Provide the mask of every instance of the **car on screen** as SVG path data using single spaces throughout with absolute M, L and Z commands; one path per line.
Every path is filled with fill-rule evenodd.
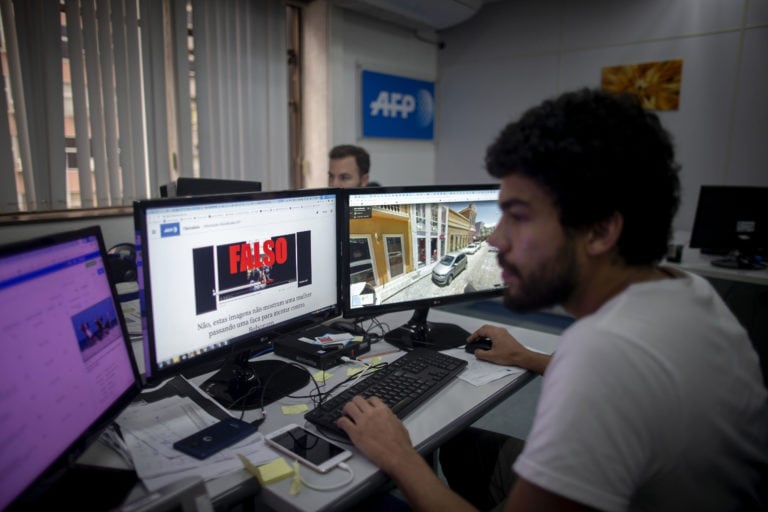
M 466 254 L 460 250 L 455 252 L 447 253 L 434 267 L 432 271 L 432 281 L 439 285 L 445 285 L 450 284 L 453 279 L 462 271 L 466 269 L 468 260 Z
M 480 248 L 480 243 L 478 242 L 472 242 L 474 243 L 470 243 L 465 249 L 466 254 L 475 254 Z

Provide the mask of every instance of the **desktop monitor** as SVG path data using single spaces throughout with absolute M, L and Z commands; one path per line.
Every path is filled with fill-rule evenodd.
M 393 311 L 414 310 L 412 318 L 404 325 L 392 330 L 384 336 L 387 341 L 401 348 L 409 349 L 419 346 L 439 349 L 464 345 L 468 333 L 456 325 L 427 322 L 429 307 L 503 295 L 504 288 L 494 249 L 486 241 L 499 219 L 498 185 L 444 185 L 437 186 L 385 187 L 362 189 L 349 189 L 344 195 L 342 298 L 343 314 L 346 318 L 366 318 Z
M 0 401 L 2 405 L 0 475 L 0 509 L 35 509 L 47 493 L 73 469 L 75 460 L 134 398 L 141 390 L 141 382 L 113 283 L 109 282 L 104 243 L 98 226 L 17 243 L 0 248 L 0 382 Z
M 305 385 L 310 377 L 294 365 L 277 361 L 249 361 L 252 356 L 271 350 L 273 340 L 280 335 L 339 316 L 338 208 L 335 188 L 172 198 L 137 201 L 133 205 L 140 257 L 137 261 L 144 327 L 145 371 L 150 383 L 177 373 L 191 377 L 221 367 L 219 372 L 200 387 L 228 409 L 247 409 L 261 407 Z
M 727 258 L 717 258 L 712 260 L 712 265 L 720 267 L 742 269 L 765 269 L 763 260 L 768 243 L 768 187 L 734 186 L 701 186 L 690 243 L 690 247 L 701 249 L 703 253 L 727 254 Z

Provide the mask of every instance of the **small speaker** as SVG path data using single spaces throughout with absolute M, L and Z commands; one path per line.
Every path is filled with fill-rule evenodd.
M 109 278 L 115 283 L 137 280 L 136 251 L 134 244 L 126 243 L 122 243 L 114 246 L 108 250 L 107 269 Z

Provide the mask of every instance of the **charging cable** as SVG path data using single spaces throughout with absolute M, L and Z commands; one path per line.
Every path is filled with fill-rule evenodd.
M 367 367 L 372 366 L 368 363 L 357 359 L 353 359 L 347 356 L 341 356 L 340 360 L 346 363 L 355 363 L 364 365 Z
M 350 364 L 354 364 L 363 365 L 363 369 L 352 369 L 349 371 L 356 371 L 358 372 L 347 382 L 350 383 L 357 381 L 363 377 L 369 374 L 372 368 L 370 364 L 364 361 L 359 360 L 350 358 L 347 356 L 342 356 L 340 359 L 344 362 Z
M 299 476 L 301 483 L 307 487 L 314 490 L 319 491 L 330 491 L 338 489 L 347 485 L 354 480 L 354 473 L 347 463 L 342 462 L 338 464 L 339 468 L 347 472 L 349 476 L 346 480 L 338 483 L 325 486 L 320 486 L 306 481 L 303 477 Z M 298 473 L 298 467 L 297 470 Z

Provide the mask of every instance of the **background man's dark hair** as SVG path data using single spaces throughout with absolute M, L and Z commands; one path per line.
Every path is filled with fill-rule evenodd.
M 671 224 L 680 202 L 679 166 L 674 159 L 674 149 L 670 136 L 654 113 L 644 111 L 634 96 L 616 95 L 588 89 L 563 94 L 529 110 L 517 121 L 506 126 L 487 151 L 485 163 L 489 173 L 498 179 L 518 172 L 534 180 L 549 192 L 559 210 L 561 224 L 567 229 L 585 228 L 608 218 L 615 212 L 621 213 L 624 221 L 623 230 L 617 245 L 619 254 L 627 264 L 642 265 L 659 261 L 666 252 L 671 233 Z
M 329 153 L 329 159 L 339 159 L 351 156 L 355 158 L 356 164 L 361 176 L 368 174 L 370 169 L 370 157 L 367 151 L 361 147 L 353 145 L 339 145 L 332 148 Z

